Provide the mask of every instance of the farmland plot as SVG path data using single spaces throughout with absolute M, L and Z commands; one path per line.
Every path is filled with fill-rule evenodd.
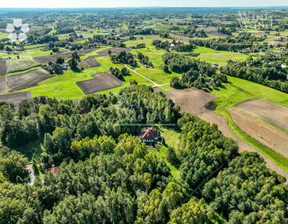
M 6 60 L 7 66 L 7 73 L 11 73 L 15 72 L 22 71 L 35 67 L 39 66 L 39 63 L 35 62 L 32 58 L 22 58 L 20 59 L 10 59 Z
M 109 72 L 102 72 L 104 73 L 100 73 L 93 75 L 92 74 L 93 79 L 79 82 L 77 82 L 77 84 L 84 94 L 86 94 L 86 95 L 98 92 L 105 90 L 108 90 L 113 88 L 118 87 L 123 85 L 123 82 L 121 81 Z
M 7 71 L 7 69 L 6 60 L 2 59 L 0 59 L 0 76 L 2 76 L 6 75 Z
M 242 111 L 235 109 L 230 109 L 229 111 L 234 121 L 238 126 L 238 127 L 244 131 L 249 135 L 263 144 L 272 149 L 276 152 L 287 158 L 288 158 L 288 134 L 260 120 L 255 117 L 251 116 L 251 114 L 245 113 Z
M 4 77 L 0 77 L 0 93 L 4 93 L 6 90 L 6 78 Z

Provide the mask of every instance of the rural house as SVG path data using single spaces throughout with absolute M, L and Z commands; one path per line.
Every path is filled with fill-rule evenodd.
M 53 164 L 52 168 L 48 169 L 48 172 L 51 172 L 55 174 L 59 169 L 61 167 L 57 166 L 54 166 Z
M 141 136 L 140 139 L 141 140 L 145 143 L 156 143 L 160 140 L 161 140 L 162 136 L 161 138 L 160 132 L 153 127 L 152 127 L 148 129 L 146 129 L 143 131 Z

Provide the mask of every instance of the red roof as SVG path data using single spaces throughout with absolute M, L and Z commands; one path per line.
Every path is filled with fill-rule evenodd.
M 51 168 L 47 171 L 51 172 L 56 173 L 59 169 L 61 167 L 57 166 L 55 166 Z
M 147 129 L 142 132 L 142 139 L 147 140 L 155 140 L 155 138 L 159 136 L 159 132 L 153 127 L 152 127 L 148 129 Z

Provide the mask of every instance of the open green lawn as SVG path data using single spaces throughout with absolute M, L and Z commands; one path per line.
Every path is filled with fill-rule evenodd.
M 176 151 L 177 154 L 177 150 L 179 142 L 180 132 L 176 132 L 176 131 L 172 129 L 168 129 L 161 127 L 159 127 L 161 134 L 161 135 L 165 140 L 165 144 L 160 146 L 160 148 L 159 149 L 151 148 L 152 151 L 153 149 L 153 153 L 159 158 L 164 160 L 170 169 L 171 171 L 172 176 L 177 179 L 178 178 L 180 177 L 180 171 L 173 165 L 168 161 L 167 160 L 168 147 L 173 147 Z
M 215 63 L 223 66 L 223 65 L 227 64 L 227 60 L 231 60 L 238 61 L 246 60 L 248 57 L 249 56 L 244 54 L 231 52 L 225 51 L 218 51 L 210 48 L 202 47 L 198 47 L 192 52 L 197 54 L 200 53 L 200 55 L 196 58 L 200 58 L 198 59 L 211 63 Z
M 228 109 L 232 107 L 238 103 L 249 99 L 260 98 L 288 107 L 288 94 L 276 90 L 256 83 L 241 79 L 233 77 L 228 76 L 229 83 L 223 84 L 224 88 L 220 88 L 219 90 L 213 90 L 211 93 L 219 98 L 215 100 L 218 106 L 216 112 L 220 112 Z
M 162 69 L 158 68 L 147 68 L 144 66 L 140 64 L 138 64 L 142 67 L 136 69 L 135 71 L 136 71 L 141 74 L 150 79 L 158 84 L 165 84 L 170 83 L 171 78 L 175 76 L 181 77 L 182 75 L 183 74 L 178 74 L 173 72 L 169 74 L 170 73 L 165 73 Z

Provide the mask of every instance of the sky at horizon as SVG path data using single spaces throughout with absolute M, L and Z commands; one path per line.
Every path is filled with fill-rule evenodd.
M 82 8 L 91 7 L 95 8 L 108 7 L 143 7 L 154 6 L 177 7 L 251 7 L 274 6 L 288 6 L 288 0 L 242 0 L 238 1 L 226 0 L 104 0 L 106 1 L 100 0 L 51 0 L 47 1 L 39 0 L 1 0 L 0 8 Z

